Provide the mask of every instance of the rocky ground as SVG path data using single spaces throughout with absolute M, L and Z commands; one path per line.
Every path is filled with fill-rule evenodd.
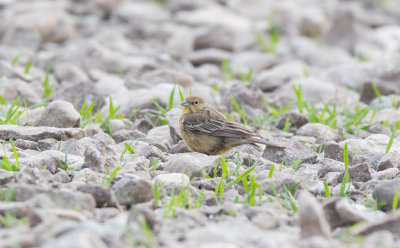
M 400 3 L 396 0 L 377 1 L 263 0 L 173 0 L 167 1 L 89 0 L 25 1 L 0 0 L 0 137 L 2 141 L 0 168 L 0 247 L 116 247 L 226 247 L 400 247 L 400 199 L 399 195 L 400 179 L 400 126 Z M 266 149 L 247 145 L 238 147 L 221 156 L 210 156 L 188 151 L 180 136 L 178 125 L 181 98 L 191 94 L 200 96 L 226 114 L 228 118 L 256 130 L 267 139 L 284 144 L 285 148 Z

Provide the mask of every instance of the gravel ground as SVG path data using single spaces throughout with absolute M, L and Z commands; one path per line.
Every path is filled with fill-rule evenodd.
M 0 247 L 71 247 L 75 248 L 130 247 L 196 247 L 200 248 L 289 247 L 400 247 L 400 196 L 400 107 L 400 4 L 398 0 L 331 1 L 308 0 L 168 0 L 162 1 L 94 0 L 22 1 L 0 0 L 0 140 Z M 281 148 L 245 145 L 234 148 L 222 156 L 211 156 L 189 151 L 181 137 L 178 123 L 183 97 L 196 94 L 226 115 L 228 119 L 239 122 L 262 135 L 265 139 L 285 145 Z

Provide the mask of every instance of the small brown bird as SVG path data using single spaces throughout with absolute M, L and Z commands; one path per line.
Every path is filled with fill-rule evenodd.
M 260 143 L 272 147 L 278 147 L 282 148 L 282 146 L 275 144 L 273 144 L 265 140 L 258 134 L 249 130 L 242 126 L 227 119 L 224 115 L 214 108 L 207 105 L 201 97 L 195 96 L 191 96 L 181 103 L 183 110 L 182 115 L 179 122 L 181 135 L 184 141 L 190 150 L 210 155 L 220 155 L 239 145 Z

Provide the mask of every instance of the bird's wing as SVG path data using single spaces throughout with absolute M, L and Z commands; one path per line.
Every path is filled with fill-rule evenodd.
M 237 138 L 241 138 L 260 137 L 259 135 L 245 128 L 240 125 L 230 121 L 226 119 L 224 115 L 223 115 L 216 110 L 210 107 L 203 111 L 192 113 L 186 115 L 184 121 L 184 128 L 189 131 L 202 135 L 207 135 L 223 137 Z

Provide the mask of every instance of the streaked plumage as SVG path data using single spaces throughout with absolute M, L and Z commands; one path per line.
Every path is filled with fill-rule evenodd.
M 222 154 L 239 145 L 260 143 L 275 147 L 282 147 L 279 145 L 271 143 L 263 139 L 259 134 L 255 133 L 236 123 L 228 120 L 224 115 L 214 108 L 207 105 L 201 97 L 194 96 L 190 96 L 181 104 L 184 106 L 182 115 L 180 119 L 180 126 L 181 136 L 190 150 L 203 153 L 210 155 L 217 155 Z

